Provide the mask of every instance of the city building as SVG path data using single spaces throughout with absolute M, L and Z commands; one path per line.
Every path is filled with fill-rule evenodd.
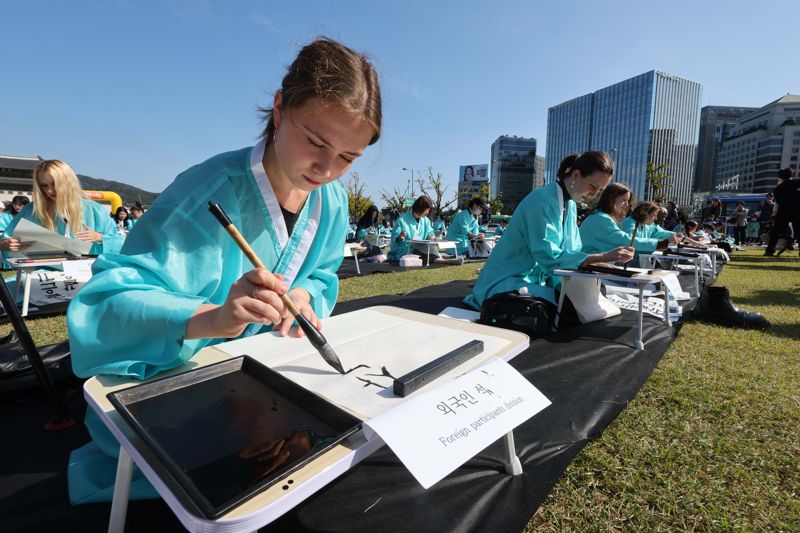
M 516 136 L 502 135 L 495 140 L 491 147 L 491 177 L 490 181 L 491 199 L 502 194 L 503 210 L 510 214 L 527 194 L 534 189 L 536 179 L 537 143 L 536 138 L 527 138 Z
M 698 192 L 708 192 L 714 188 L 714 181 L 715 163 L 717 152 L 728 130 L 740 117 L 758 109 L 750 107 L 706 106 L 701 109 L 697 158 L 693 191 Z
M 459 166 L 459 178 L 457 191 L 458 197 L 458 207 L 462 208 L 466 207 L 472 198 L 478 196 L 488 201 L 488 186 L 489 181 L 488 164 L 471 164 Z M 485 186 L 487 190 L 484 194 L 481 194 L 481 188 Z
M 540 187 L 544 186 L 545 158 L 542 156 L 536 155 L 534 163 L 534 168 L 533 185 L 532 189 L 540 188 Z
M 726 127 L 725 134 L 716 156 L 714 179 L 714 190 L 735 190 L 759 193 L 772 191 L 777 183 L 777 174 L 780 169 L 790 167 L 797 170 L 800 153 L 800 95 L 787 95 L 772 102 L 741 117 L 732 125 Z
M 33 170 L 40 159 L 36 157 L 24 157 L 18 156 L 0 155 L 0 201 L 5 202 L 10 202 L 14 196 L 23 195 L 30 198 L 32 195 L 33 179 Z
M 549 108 L 548 118 L 545 180 L 548 184 L 555 179 L 558 167 L 563 158 L 571 153 L 598 150 L 608 152 L 615 164 L 615 180 L 627 184 L 638 198 L 652 198 L 654 191 L 649 188 L 646 180 L 647 164 L 666 164 L 666 171 L 671 177 L 665 196 L 683 205 L 691 203 L 692 183 L 694 177 L 701 92 L 701 84 L 666 73 L 653 70 Z

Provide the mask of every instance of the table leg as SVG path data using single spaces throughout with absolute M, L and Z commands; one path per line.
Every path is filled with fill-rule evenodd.
M 133 469 L 133 461 L 127 453 L 124 448 L 120 447 L 119 456 L 112 502 L 108 531 L 110 533 L 124 532 L 132 475 Z
M 351 253 L 355 262 L 357 273 L 359 275 L 361 275 L 359 262 L 357 250 L 355 248 L 351 248 Z
M 31 273 L 28 273 L 25 278 L 24 290 L 23 295 L 23 300 L 21 316 L 26 317 L 28 313 L 30 297 Z
M 665 282 L 661 281 L 664 297 L 664 304 L 665 308 L 664 315 L 664 320 L 667 324 L 668 327 L 671 327 L 671 324 L 669 308 L 669 290 Z
M 426 260 L 426 266 L 429 267 L 430 265 L 430 244 L 429 242 L 426 248 L 427 255 Z
M 26 274 L 26 270 L 17 268 L 16 283 L 14 298 L 15 303 L 18 298 L 20 287 L 23 282 L 23 275 Z
M 637 334 L 634 348 L 637 350 L 644 350 L 644 344 L 642 340 L 643 320 L 643 295 L 644 287 L 640 285 L 638 289 L 639 295 L 638 323 L 637 326 Z
M 562 276 L 561 285 L 561 291 L 559 296 L 559 300 L 557 309 L 557 313 L 555 318 L 553 327 L 553 331 L 557 331 L 558 326 L 560 317 L 561 309 L 562 311 L 566 290 L 566 286 L 569 280 L 569 276 Z
M 698 266 L 698 261 L 695 261 L 695 287 L 696 291 L 695 296 L 700 296 L 700 277 L 702 273 L 702 262 L 700 261 Z
M 513 432 L 513 430 L 507 433 L 504 437 L 505 465 L 505 470 L 507 474 L 516 476 L 522 474 L 523 472 L 520 460 L 516 454 Z

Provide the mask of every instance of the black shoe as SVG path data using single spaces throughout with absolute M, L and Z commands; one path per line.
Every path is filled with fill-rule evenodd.
M 775 256 L 774 255 L 774 252 L 772 251 L 765 251 L 764 256 L 771 257 Z
M 739 310 L 730 300 L 728 288 L 711 286 L 704 289 L 694 311 L 694 316 L 697 320 L 727 327 L 766 330 L 771 326 L 770 322 L 760 313 Z

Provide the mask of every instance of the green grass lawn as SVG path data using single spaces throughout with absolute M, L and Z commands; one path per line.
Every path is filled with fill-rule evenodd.
M 716 284 L 728 287 L 737 306 L 764 313 L 774 324 L 768 332 L 733 330 L 695 323 L 688 323 L 639 394 L 598 440 L 588 445 L 569 468 L 527 527 L 530 531 L 683 530 L 800 530 L 800 261 L 795 253 L 788 257 L 764 258 L 762 250 L 753 249 L 737 253 Z M 375 275 L 341 281 L 340 302 L 374 295 L 404 293 L 414 289 L 458 279 L 475 279 L 477 264 L 455 267 Z M 27 321 L 37 345 L 58 342 L 66 338 L 64 317 Z M 6 335 L 11 326 L 0 326 L 0 334 Z

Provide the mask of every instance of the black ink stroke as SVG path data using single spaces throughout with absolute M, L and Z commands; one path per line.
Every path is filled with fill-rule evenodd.
M 369 385 L 373 385 L 383 389 L 387 388 L 377 383 L 373 382 L 370 380 L 359 377 L 355 378 L 365 383 L 364 387 L 368 387 Z
M 386 366 L 382 366 L 381 369 L 381 374 L 365 374 L 365 376 L 387 377 L 393 379 L 397 379 L 387 370 Z
M 368 369 L 370 368 L 369 366 L 364 364 L 360 364 L 348 370 L 342 374 L 340 375 L 345 375 L 350 373 L 359 368 L 364 367 Z

